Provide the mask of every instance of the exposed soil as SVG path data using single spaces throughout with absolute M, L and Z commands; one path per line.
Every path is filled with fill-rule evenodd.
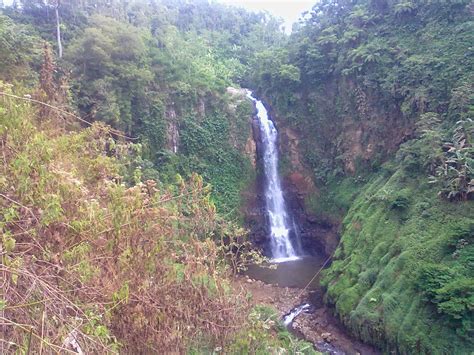
M 252 294 L 252 301 L 255 304 L 264 304 L 272 306 L 278 310 L 282 316 L 298 305 L 309 301 L 309 302 L 315 309 L 313 314 L 302 313 L 294 320 L 291 330 L 298 336 L 314 344 L 317 350 L 339 355 L 343 354 L 352 355 L 360 354 L 365 355 L 373 355 L 382 353 L 376 349 L 357 340 L 349 334 L 338 320 L 322 302 L 322 290 L 318 289 L 314 289 L 309 291 L 298 288 L 281 287 L 265 283 L 261 281 L 251 279 L 247 276 L 240 276 L 235 278 L 235 287 L 246 290 Z

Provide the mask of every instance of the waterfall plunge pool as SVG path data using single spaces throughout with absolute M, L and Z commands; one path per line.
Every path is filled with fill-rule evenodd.
M 295 288 L 304 288 L 309 284 L 308 289 L 313 289 L 319 287 L 319 276 L 312 280 L 315 274 L 323 265 L 326 260 L 325 257 L 316 255 L 314 256 L 307 256 L 295 258 L 287 258 L 287 260 L 281 260 L 278 262 L 272 261 L 269 263 L 249 265 L 244 274 L 253 279 L 277 286 Z

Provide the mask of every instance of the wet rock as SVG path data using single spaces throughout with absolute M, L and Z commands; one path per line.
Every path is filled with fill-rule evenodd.
M 329 343 L 334 340 L 334 339 L 331 333 L 330 332 L 326 332 L 321 334 L 321 338 L 325 341 Z

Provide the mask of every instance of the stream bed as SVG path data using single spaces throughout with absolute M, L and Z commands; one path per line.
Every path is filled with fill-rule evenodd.
M 254 295 L 257 302 L 268 303 L 279 310 L 285 324 L 293 334 L 312 343 L 316 350 L 326 354 L 337 355 L 354 355 L 358 354 L 369 355 L 382 354 L 378 350 L 359 341 L 349 334 L 342 323 L 334 316 L 332 310 L 323 304 L 323 291 L 319 283 L 319 275 L 314 277 L 318 270 L 322 268 L 327 259 L 322 256 L 307 256 L 297 260 L 273 264 L 251 265 L 242 277 L 246 280 L 246 286 Z

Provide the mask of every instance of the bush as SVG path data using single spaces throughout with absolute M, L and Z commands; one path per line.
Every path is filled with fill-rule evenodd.
M 229 294 L 229 270 L 224 259 L 225 251 L 212 240 L 223 231 L 236 229 L 218 217 L 208 188 L 196 173 L 188 180 L 178 179 L 173 184 L 151 181 L 140 182 L 140 174 L 135 173 L 135 183 L 127 186 L 119 174 L 134 156 L 128 154 L 135 149 L 125 142 L 116 141 L 111 153 L 109 127 L 97 123 L 82 131 L 65 131 L 56 123 L 53 129 L 41 129 L 32 106 L 5 98 L 0 104 L 0 124 L 4 173 L 1 178 L 0 219 L 3 251 L 1 265 L 5 276 L 1 307 L 8 352 L 41 349 L 45 351 L 59 351 L 64 347 L 74 349 L 74 339 L 83 352 L 94 353 L 168 351 L 183 352 L 201 339 L 214 346 L 230 344 L 237 323 L 240 329 L 246 329 L 247 302 L 245 298 Z M 61 118 L 40 117 L 42 122 Z M 181 272 L 178 276 L 175 265 L 181 265 Z

